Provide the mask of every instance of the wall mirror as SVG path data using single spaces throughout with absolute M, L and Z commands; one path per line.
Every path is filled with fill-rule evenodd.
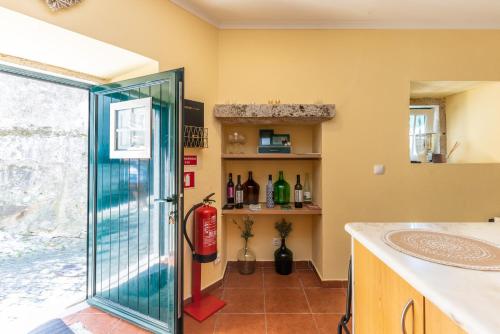
M 410 85 L 409 118 L 409 159 L 413 163 L 500 163 L 500 82 L 486 81 L 412 81 Z

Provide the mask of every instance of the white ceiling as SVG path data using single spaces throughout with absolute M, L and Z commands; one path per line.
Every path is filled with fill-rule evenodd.
M 124 49 L 105 43 L 10 10 L 0 7 L 0 53 L 58 67 L 104 79 L 110 79 L 147 66 L 157 62 L 151 59 Z
M 396 28 L 408 29 L 415 28 L 420 29 L 443 28 L 458 29 L 462 28 L 473 29 L 500 28 L 500 0 L 169 0 L 220 28 L 375 28 Z
M 410 98 L 443 98 L 451 95 L 470 90 L 476 88 L 494 83 L 489 81 L 412 81 L 410 85 Z

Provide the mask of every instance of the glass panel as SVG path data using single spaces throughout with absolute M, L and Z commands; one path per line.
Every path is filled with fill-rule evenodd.
M 147 115 L 148 109 L 144 107 L 139 108 L 116 110 L 116 142 L 116 146 L 117 150 L 122 150 L 126 151 L 131 150 L 146 150 L 147 120 Z

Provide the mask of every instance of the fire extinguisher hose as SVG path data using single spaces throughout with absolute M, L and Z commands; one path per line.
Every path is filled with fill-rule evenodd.
M 215 201 L 210 198 L 216 193 L 211 193 L 204 198 L 202 202 L 196 204 L 191 207 L 185 216 L 184 219 L 182 227 L 184 237 L 185 237 L 192 252 L 193 256 L 195 255 L 195 251 L 194 246 L 192 242 L 187 233 L 187 223 L 190 215 L 198 208 L 206 204 L 212 203 Z

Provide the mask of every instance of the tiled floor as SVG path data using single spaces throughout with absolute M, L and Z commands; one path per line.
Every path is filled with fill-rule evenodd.
M 137 334 L 150 333 L 123 320 L 117 318 L 92 307 L 89 307 L 76 313 L 63 318 L 64 322 L 73 329 L 83 329 L 94 334 Z
M 322 334 L 336 334 L 338 321 L 345 310 L 345 289 L 327 288 L 322 288 L 320 282 L 312 270 L 300 269 L 287 276 L 277 275 L 273 268 L 259 268 L 255 274 L 247 276 L 241 275 L 236 271 L 229 271 L 225 278 L 223 286 L 212 293 L 222 298 L 227 304 L 224 308 L 211 318 L 201 324 L 186 315 L 184 324 L 186 334 L 281 334 L 307 333 Z
M 221 298 L 227 303 L 222 310 L 205 321 L 200 323 L 186 315 L 184 320 L 185 334 L 288 334 L 300 333 L 329 334 L 336 333 L 338 321 L 345 310 L 345 289 L 329 288 L 323 288 L 313 271 L 304 269 L 296 271 L 290 275 L 284 276 L 276 274 L 272 268 L 259 268 L 253 275 L 241 275 L 235 271 L 229 271 L 224 279 L 223 286 L 211 293 Z M 69 325 L 80 323 L 89 331 L 95 334 L 114 333 L 126 334 L 133 333 L 148 333 L 124 321 L 113 317 L 94 308 L 88 308 L 62 319 Z

